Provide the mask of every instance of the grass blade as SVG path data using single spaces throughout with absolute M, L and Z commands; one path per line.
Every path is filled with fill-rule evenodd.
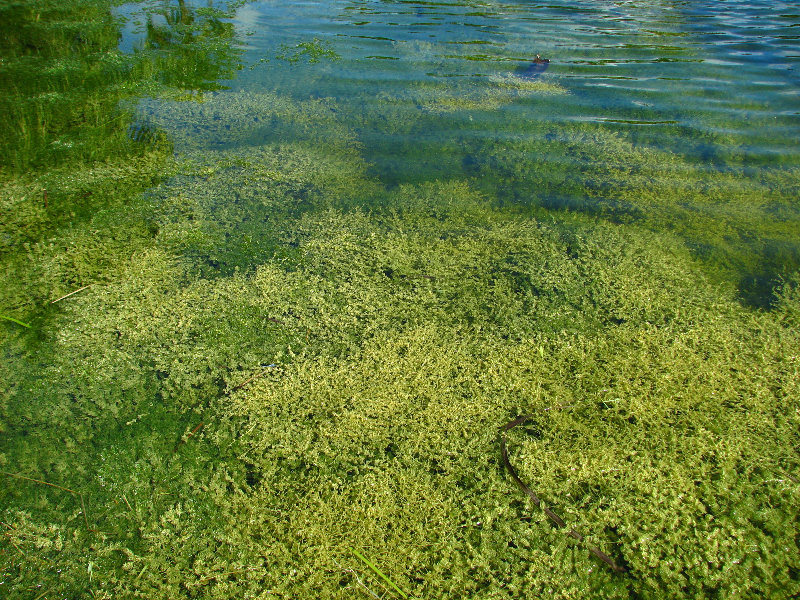
M 0 315 L 0 318 L 8 320 L 27 328 L 31 327 L 32 326 L 28 324 L 16 319 L 15 318 L 4 315 Z
M 376 566 L 359 552 L 355 548 L 351 548 L 351 551 L 368 566 L 379 576 L 383 579 L 393 588 L 405 599 L 408 600 L 408 596 L 386 575 Z

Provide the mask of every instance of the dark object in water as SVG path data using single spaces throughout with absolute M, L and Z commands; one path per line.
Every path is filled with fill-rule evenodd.
M 503 464 L 511 477 L 524 494 L 530 497 L 534 504 L 541 509 L 550 520 L 558 527 L 563 529 L 567 528 L 565 521 L 546 506 L 542 502 L 538 495 L 529 488 L 521 479 L 510 461 L 507 448 L 505 433 L 511 429 L 532 419 L 534 415 L 522 415 L 500 427 L 500 445 Z M 573 528 L 568 531 L 567 535 L 585 545 L 586 549 L 592 554 L 605 563 L 616 573 L 622 573 L 627 572 L 625 568 L 616 564 L 614 560 L 596 547 L 589 544 L 584 535 Z
M 549 67 L 550 60 L 546 58 L 541 58 L 539 54 L 537 54 L 534 60 L 528 65 L 519 69 L 517 74 L 521 77 L 531 79 L 535 79 Z

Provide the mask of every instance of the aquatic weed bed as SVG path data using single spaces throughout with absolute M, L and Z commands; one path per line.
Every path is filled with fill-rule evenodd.
M 796 562 L 800 280 L 788 272 L 774 288 L 768 310 L 754 308 L 743 296 L 734 230 L 746 208 L 741 189 L 769 190 L 772 205 L 789 214 L 796 171 L 787 166 L 756 181 L 729 171 L 692 193 L 693 172 L 672 153 L 654 153 L 587 125 L 484 152 L 457 176 L 390 186 L 378 180 L 353 124 L 355 108 L 325 97 L 300 101 L 263 92 L 207 95 L 202 103 L 167 101 L 157 109 L 140 107 L 155 135 L 136 141 L 124 133 L 112 155 L 3 174 L 0 313 L 19 320 L 0 323 L 2 339 L 0 587 L 8 597 L 185 598 L 473 598 L 786 597 L 800 592 Z M 601 170 L 561 182 L 621 210 L 602 211 L 519 205 L 498 184 L 541 148 L 542 140 L 605 157 Z M 522 414 L 530 417 L 504 433 L 507 455 L 519 478 L 565 526 L 559 527 L 523 493 L 504 465 L 499 428 Z M 761 237 L 786 245 L 791 266 L 793 221 L 751 217 Z M 723 197 L 742 210 L 693 230 L 691 216 Z M 421 122 L 459 112 L 453 94 L 420 109 Z M 265 121 L 293 135 L 255 144 L 250 123 Z M 215 149 L 216 129 L 240 134 L 245 142 Z M 181 131 L 196 132 L 174 157 L 165 140 L 181 145 Z M 509 102 L 509 89 L 490 87 L 496 103 Z M 525 93 L 561 93 L 534 86 Z M 614 571 L 590 547 L 611 558 Z

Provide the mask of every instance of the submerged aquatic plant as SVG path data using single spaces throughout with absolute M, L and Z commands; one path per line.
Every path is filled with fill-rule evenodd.
M 404 598 L 407 599 L 408 597 L 395 583 L 376 566 L 360 552 L 356 548 L 351 548 L 351 552 L 367 565 L 371 570 L 387 583 L 398 593 Z
M 437 141 L 415 148 L 413 133 L 449 115 L 463 123 L 488 98 L 558 104 L 543 90 L 490 80 L 452 112 L 423 105 L 413 121 L 403 120 L 396 100 L 447 98 L 457 86 L 390 93 L 348 106 L 329 97 L 302 101 L 270 91 L 209 95 L 201 105 L 151 99 L 140 103 L 145 122 L 176 145 L 178 165 L 165 165 L 165 147 L 115 156 L 78 170 L 68 164 L 10 178 L 2 183 L 0 306 L 12 314 L 36 316 L 34 335 L 1 329 L 0 464 L 5 473 L 24 478 L 25 485 L 0 486 L 0 568 L 11 595 L 51 590 L 53 595 L 116 598 L 350 597 L 352 588 L 340 565 L 360 560 L 369 583 L 382 581 L 403 597 L 429 598 L 780 597 L 800 593 L 794 557 L 798 465 L 796 455 L 800 299 L 797 273 L 785 275 L 775 289 L 773 311 L 756 310 L 738 300 L 735 285 L 698 259 L 700 244 L 721 252 L 729 224 L 706 219 L 720 188 L 745 222 L 774 231 L 774 240 L 789 240 L 793 220 L 762 223 L 746 213 L 745 196 L 776 184 L 770 210 L 790 216 L 791 167 L 757 182 L 722 173 L 701 189 L 683 157 L 586 124 L 553 128 L 515 122 L 497 127 L 496 136 Z M 514 480 L 505 476 L 495 429 L 515 415 L 535 413 L 541 417 L 509 429 L 515 474 L 557 507 L 560 518 L 627 573 L 614 572 L 526 506 Z M 399 155 L 428 152 L 437 142 L 452 150 L 396 186 L 379 179 L 363 123 L 372 124 Z M 576 168 L 535 169 L 544 150 L 581 158 Z M 557 190 L 572 191 L 587 204 L 556 205 Z M 709 229 L 689 227 L 694 216 Z
M 332 49 L 329 43 L 315 37 L 312 41 L 300 42 L 294 45 L 283 44 L 275 58 L 287 61 L 291 64 L 299 63 L 302 59 L 307 59 L 308 63 L 313 64 L 317 63 L 323 58 L 334 60 L 340 60 L 339 54 Z

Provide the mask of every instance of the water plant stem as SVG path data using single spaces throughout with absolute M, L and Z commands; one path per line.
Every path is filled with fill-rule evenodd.
M 183 444 L 199 430 L 204 424 L 202 421 L 197 425 L 186 435 L 180 439 L 176 445 L 173 450 L 173 454 L 176 453 L 179 448 Z
M 52 487 L 64 491 L 68 492 L 79 497 L 81 501 L 82 511 L 87 531 L 91 531 L 89 526 L 84 497 L 82 493 L 71 489 L 41 480 L 20 475 L 4 471 L 0 471 L 1 473 L 10 477 L 16 478 Z
M 54 304 L 75 294 L 86 289 L 92 285 L 93 284 L 88 284 L 78 289 L 64 295 L 50 302 L 52 303 L 49 304 Z
M 351 551 L 368 566 L 379 576 L 384 580 L 405 599 L 408 599 L 408 596 L 386 575 L 376 566 L 359 552 L 359 551 L 351 547 Z
M 0 318 L 10 321 L 27 328 L 31 328 L 31 325 L 9 316 L 4 315 L 0 315 Z
M 237 391 L 256 379 L 260 378 L 264 375 L 271 369 L 276 367 L 276 364 L 270 364 L 263 370 L 255 375 L 252 376 L 243 382 L 237 385 L 229 391 L 233 392 Z
M 500 428 L 501 434 L 500 440 L 502 460 L 511 477 L 522 491 L 530 497 L 536 506 L 540 508 L 551 521 L 559 528 L 567 528 L 564 520 L 550 509 L 542 504 L 541 500 L 521 479 L 509 460 L 506 441 L 503 433 L 530 419 L 532 415 L 523 415 L 507 423 Z M 587 550 L 605 563 L 614 571 L 618 573 L 625 573 L 625 568 L 618 565 L 611 558 L 596 547 L 586 543 L 585 536 L 573 528 L 568 531 L 567 535 L 580 542 L 586 544 Z

